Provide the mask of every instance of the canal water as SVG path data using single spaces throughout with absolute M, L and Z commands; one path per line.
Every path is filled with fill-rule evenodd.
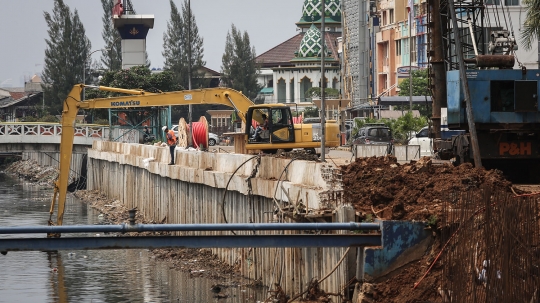
M 90 302 L 94 303 L 105 302 L 248 302 L 264 301 L 266 292 L 240 286 L 223 288 L 221 294 L 226 294 L 227 298 L 220 298 L 211 289 L 214 284 L 226 283 L 199 277 L 191 277 L 186 273 L 170 269 L 166 262 L 156 261 L 148 250 L 78 250 L 76 251 L 41 252 L 10 252 L 6 255 L 0 255 L 0 303 L 7 302 L 23 303 L 28 302 Z M 47 225 L 51 193 L 51 188 L 41 188 L 11 177 L 0 172 L 0 227 Z M 63 225 L 74 224 L 99 224 L 98 212 L 71 196 L 68 201 Z M 0 235 L 0 237 L 44 237 L 44 235 Z

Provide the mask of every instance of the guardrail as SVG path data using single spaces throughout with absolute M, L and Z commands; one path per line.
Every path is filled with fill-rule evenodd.
M 358 144 L 353 146 L 353 153 L 355 158 L 368 157 L 374 157 L 384 156 L 390 154 L 394 155 L 398 161 L 403 161 L 418 160 L 420 157 L 420 145 L 396 145 L 390 146 L 386 144 Z
M 0 123 L 0 143 L 28 143 L 59 144 L 61 139 L 62 125 L 58 123 Z M 92 124 L 81 124 L 75 126 L 74 135 L 74 144 L 81 145 L 91 145 L 94 140 L 108 141 L 110 131 L 108 126 Z M 114 128 L 112 134 L 112 138 L 119 138 L 117 141 L 128 143 L 138 143 L 142 135 L 136 130 L 132 129 Z

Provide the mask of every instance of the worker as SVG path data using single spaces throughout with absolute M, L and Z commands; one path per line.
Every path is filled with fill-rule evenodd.
M 268 128 L 268 119 L 266 114 L 262 114 L 262 117 L 264 121 L 262 125 L 260 124 L 259 123 L 252 138 L 253 140 L 257 139 L 257 137 L 261 131 L 269 129 Z
M 167 144 L 169 147 L 171 156 L 171 160 L 169 164 L 167 165 L 173 165 L 174 163 L 174 154 L 176 143 L 176 137 L 173 130 L 169 130 L 167 126 L 163 126 L 162 129 L 164 132 L 167 140 Z

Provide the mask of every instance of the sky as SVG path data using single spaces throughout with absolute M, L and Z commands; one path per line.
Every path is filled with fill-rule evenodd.
M 225 48 L 225 40 L 232 23 L 240 30 L 248 32 L 252 46 L 255 46 L 257 56 L 297 34 L 296 22 L 301 19 L 303 0 L 191 0 L 191 6 L 200 34 L 204 40 L 204 59 L 207 63 L 207 67 L 219 72 L 221 68 L 221 58 Z M 25 80 L 42 71 L 44 62 L 45 42 L 47 38 L 47 26 L 43 15 L 45 11 L 52 12 L 54 0 L 0 0 L 2 15 L 0 19 L 0 86 L 23 87 Z M 170 18 L 170 9 L 169 0 L 132 0 L 133 6 L 138 14 L 154 14 L 154 26 L 147 35 L 147 52 L 153 68 L 162 68 L 164 60 L 162 56 L 163 36 Z M 101 36 L 103 25 L 102 21 L 103 11 L 100 0 L 63 0 L 73 12 L 76 9 L 85 28 L 86 34 L 92 44 L 92 51 L 104 48 L 104 42 Z M 99 51 L 92 55 L 92 60 L 99 60 L 101 55 Z M 179 10 L 184 0 L 174 0 Z

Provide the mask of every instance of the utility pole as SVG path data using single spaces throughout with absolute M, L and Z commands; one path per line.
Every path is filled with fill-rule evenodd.
M 321 1 L 321 14 L 322 18 L 321 23 L 321 161 L 325 163 L 325 138 L 326 134 L 325 127 L 325 118 L 326 112 L 325 114 L 326 109 L 325 102 L 325 89 L 324 91 L 325 85 L 325 46 L 325 1 Z
M 190 7 L 191 0 L 188 0 L 188 36 L 187 34 L 188 40 L 188 90 L 192 90 L 191 77 L 191 25 L 191 5 Z M 193 130 L 192 109 L 192 104 L 189 104 L 188 114 L 188 118 L 190 127 L 190 132 L 193 136 Z M 189 142 L 193 142 L 193 140 L 188 140 Z
M 474 163 L 476 168 L 481 168 L 482 164 L 480 156 L 480 152 L 474 119 L 467 76 L 462 47 L 460 34 L 453 1 L 448 1 L 448 7 L 452 22 L 455 40 L 456 50 L 459 66 L 459 73 L 462 80 L 461 82 L 464 93 L 464 99 L 466 106 L 466 113 L 471 141 Z

